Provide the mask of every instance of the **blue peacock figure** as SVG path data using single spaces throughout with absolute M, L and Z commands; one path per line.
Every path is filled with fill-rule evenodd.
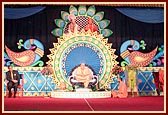
M 5 58 L 6 59 L 12 60 L 10 61 L 12 62 L 18 66 L 32 66 L 36 65 L 38 61 L 39 61 L 42 56 L 43 58 L 44 52 L 44 48 L 43 44 L 39 41 L 35 39 L 29 39 L 25 41 L 23 45 L 21 42 L 18 43 L 18 46 L 19 44 L 18 48 L 24 47 L 25 49 L 25 51 L 19 52 L 15 52 L 10 49 L 5 45 L 5 51 L 6 49 Z M 19 40 L 21 41 L 23 40 Z M 43 65 L 42 63 L 41 65 Z

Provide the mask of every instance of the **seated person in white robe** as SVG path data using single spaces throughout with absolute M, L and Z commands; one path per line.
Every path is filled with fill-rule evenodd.
M 78 68 L 75 69 L 77 69 L 75 75 L 76 80 L 80 82 L 83 82 L 84 84 L 84 88 L 87 88 L 89 83 L 93 76 L 88 67 L 87 68 L 83 62 Z

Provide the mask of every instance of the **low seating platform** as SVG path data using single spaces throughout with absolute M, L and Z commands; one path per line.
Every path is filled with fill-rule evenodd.
M 78 89 L 74 92 L 64 91 L 57 90 L 59 91 L 52 91 L 51 93 L 51 97 L 56 98 L 111 98 L 111 91 L 92 91 L 89 89 Z

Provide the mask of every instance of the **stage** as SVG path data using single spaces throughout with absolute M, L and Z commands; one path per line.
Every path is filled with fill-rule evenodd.
M 92 113 L 97 112 L 103 112 L 128 113 L 126 112 L 137 113 L 145 112 L 147 111 L 153 113 L 163 113 L 166 109 L 164 105 L 165 101 L 164 100 L 164 96 L 142 96 L 123 98 L 54 98 L 48 97 L 30 96 L 22 96 L 24 97 L 10 98 L 4 98 L 4 106 L 2 106 L 2 109 L 4 113 L 11 113 L 16 112 L 20 113 L 27 112 L 34 112 L 39 113 L 40 111 L 44 113 L 45 112 L 69 112 L 67 113 L 74 112 L 88 112 Z
M 51 4 L 41 3 L 29 4 L 29 5 L 13 3 L 14 4 L 2 3 L 4 18 L 2 31 L 4 32 L 3 54 L 2 73 L 2 112 L 37 112 L 67 112 L 67 113 L 76 111 L 91 112 L 136 112 L 140 113 L 146 111 L 156 113 L 164 113 L 166 110 L 166 95 L 162 96 L 157 96 L 160 92 L 166 91 L 166 82 L 164 79 L 166 76 L 166 67 L 164 59 L 165 39 L 165 15 L 166 3 L 151 3 L 154 5 L 144 3 L 128 4 L 116 4 L 110 3 L 106 4 L 102 3 L 101 5 L 95 3 L 89 4 L 76 5 L 71 3 L 64 3 L 67 5 L 62 5 L 57 3 Z M 128 93 L 128 98 L 112 98 L 111 93 L 112 90 L 120 90 L 120 84 L 118 78 L 126 84 L 126 89 Z M 7 98 L 9 86 L 7 82 L 13 79 L 21 83 L 17 91 L 17 98 Z M 16 74 L 7 75 L 9 65 L 13 66 L 13 70 L 17 70 L 20 75 L 14 78 Z M 91 89 L 80 89 L 83 85 Z M 163 74 L 159 74 L 161 70 Z M 80 76 L 82 80 L 78 79 Z M 157 73 L 156 77 L 154 73 Z M 63 91 L 59 89 L 64 89 Z

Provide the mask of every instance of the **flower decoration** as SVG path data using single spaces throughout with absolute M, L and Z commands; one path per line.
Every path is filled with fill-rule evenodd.
M 43 76 L 44 75 L 51 75 L 53 72 L 52 68 L 48 66 L 47 66 L 43 68 L 41 72 Z
M 137 70 L 138 68 L 138 66 L 129 65 L 125 67 L 125 70 L 129 71 L 130 70 Z
M 112 74 L 118 75 L 119 74 L 122 72 L 123 72 L 123 71 L 122 67 L 121 67 L 117 65 L 112 69 Z

